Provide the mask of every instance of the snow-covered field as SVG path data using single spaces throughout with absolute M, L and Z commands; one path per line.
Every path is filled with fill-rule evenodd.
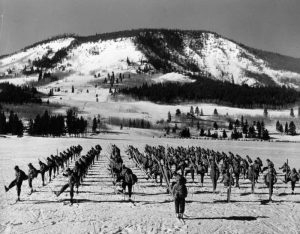
M 53 190 L 57 190 L 68 180 L 60 175 L 52 182 L 42 188 L 40 179 L 33 182 L 37 192 L 29 196 L 27 182 L 23 184 L 22 202 L 10 206 L 16 198 L 15 189 L 5 194 L 4 189 L 0 189 L 0 233 L 154 233 L 300 233 L 300 189 L 298 185 L 294 196 L 290 195 L 290 186 L 283 183 L 281 174 L 275 187 L 274 202 L 269 204 L 263 202 L 269 196 L 261 178 L 256 188 L 256 194 L 252 195 L 249 181 L 241 179 L 241 189 L 233 188 L 232 203 L 225 203 L 226 192 L 222 183 L 218 187 L 219 193 L 213 195 L 209 177 L 205 177 L 205 185 L 202 189 L 198 184 L 188 183 L 189 195 L 187 199 L 186 213 L 188 217 L 184 226 L 175 219 L 172 198 L 165 193 L 165 189 L 145 179 L 145 175 L 128 159 L 124 152 L 127 145 L 132 144 L 142 150 L 145 144 L 171 146 L 200 146 L 220 151 L 230 152 L 254 158 L 260 156 L 264 162 L 268 157 L 275 163 L 277 170 L 287 159 L 292 167 L 300 168 L 300 143 L 260 142 L 157 138 L 159 133 L 152 130 L 129 130 L 123 129 L 119 135 L 102 134 L 96 137 L 82 138 L 68 138 L 0 137 L 0 186 L 7 185 L 14 177 L 13 166 L 18 165 L 27 172 L 27 165 L 30 161 L 37 167 L 38 158 L 43 161 L 50 155 L 64 150 L 72 145 L 82 144 L 85 154 L 93 145 L 100 144 L 104 150 L 100 161 L 95 164 L 76 198 L 78 203 L 73 206 L 64 206 L 63 203 L 68 197 L 67 193 L 58 198 L 54 197 Z M 242 115 L 252 117 L 263 117 L 263 109 L 242 109 L 203 103 L 186 103 L 178 105 L 162 105 L 144 101 L 137 101 L 125 98 L 121 101 L 115 101 L 109 93 L 109 89 L 99 85 L 109 73 L 135 73 L 145 56 L 136 46 L 132 38 L 83 43 L 71 49 L 68 55 L 58 66 L 65 66 L 70 75 L 52 83 L 38 88 L 47 95 L 50 90 L 59 88 L 60 92 L 54 91 L 54 96 L 48 98 L 50 102 L 64 105 L 57 113 L 65 112 L 66 106 L 75 107 L 86 117 L 106 117 L 115 116 L 123 118 L 143 118 L 153 122 L 166 118 L 169 110 L 173 116 L 178 108 L 184 113 L 189 112 L 191 106 L 198 106 L 204 113 L 204 119 L 209 119 L 216 108 L 220 115 L 234 118 Z M 283 71 L 272 70 L 266 63 L 229 41 L 209 33 L 201 51 L 191 47 L 193 42 L 186 39 L 185 53 L 198 64 L 200 68 L 217 78 L 224 77 L 238 84 L 246 83 L 251 85 L 255 83 L 254 79 L 245 77 L 245 70 L 269 75 L 280 85 L 282 76 L 299 79 L 299 74 Z M 110 144 L 115 144 L 121 148 L 125 164 L 131 167 L 138 176 L 139 181 L 134 190 L 135 205 L 124 201 L 122 195 L 115 195 L 110 176 L 106 168 L 108 164 L 107 153 Z M 47 54 L 50 59 L 58 50 L 69 46 L 74 38 L 66 38 L 39 45 L 0 60 L 0 72 L 5 72 L 8 68 L 18 71 L 30 62 Z M 152 78 L 154 82 L 194 82 L 179 73 L 169 73 Z M 268 109 L 269 118 L 290 119 L 290 109 L 277 111 Z M 19 85 L 38 80 L 36 76 L 0 80 Z M 278 139 L 292 141 L 299 140 L 300 136 L 294 137 L 277 135 Z M 94 78 L 94 74 L 101 73 L 100 77 Z M 274 133 L 274 123 L 270 127 Z M 73 85 L 75 92 L 71 92 Z
M 217 108 L 219 115 L 227 115 L 235 117 L 240 117 L 241 115 L 256 116 L 263 116 L 263 109 L 244 109 L 212 104 L 198 103 L 189 103 L 177 105 L 161 105 L 146 101 L 134 101 L 136 100 L 116 102 L 111 100 L 109 90 L 101 88 L 100 86 L 96 87 L 89 83 L 92 81 L 104 79 L 100 77 L 95 79 L 93 76 L 83 75 L 82 76 L 77 74 L 62 79 L 58 81 L 42 87 L 38 90 L 47 94 L 51 88 L 60 88 L 62 92 L 55 92 L 53 97 L 51 97 L 49 101 L 76 106 L 80 109 L 82 109 L 91 115 L 101 114 L 104 116 L 109 116 L 122 114 L 126 114 L 126 111 L 122 111 L 123 108 L 124 110 L 131 109 L 135 109 L 136 114 L 140 117 L 145 117 L 145 112 L 154 120 L 166 118 L 168 110 L 175 115 L 176 109 L 180 109 L 184 113 L 189 112 L 191 106 L 202 108 L 204 115 L 212 115 L 215 108 Z M 268 115 L 270 118 L 283 117 L 289 117 L 290 113 L 290 109 L 283 110 L 268 110 Z M 177 74 L 172 78 L 171 72 L 165 77 L 176 80 Z M 75 89 L 75 93 L 71 93 L 72 85 Z M 96 102 L 96 96 L 98 93 L 98 102 Z M 293 108 L 297 111 L 297 105 Z
M 249 194 L 251 190 L 249 181 L 241 179 L 241 189 L 233 188 L 232 203 L 225 203 L 226 197 L 226 190 L 221 183 L 217 186 L 218 194 L 212 194 L 211 181 L 206 175 L 203 189 L 199 184 L 188 183 L 189 194 L 187 198 L 186 211 L 187 217 L 185 226 L 176 220 L 174 214 L 174 205 L 170 196 L 165 193 L 166 189 L 150 181 L 145 180 L 145 176 L 127 157 L 124 153 L 124 149 L 128 144 L 132 144 L 142 149 L 146 143 L 154 145 L 160 144 L 165 145 L 201 146 L 220 151 L 238 153 L 243 156 L 248 155 L 253 158 L 259 156 L 265 161 L 268 157 L 273 161 L 277 169 L 288 157 L 290 165 L 300 168 L 300 145 L 295 143 L 281 143 L 185 140 L 138 137 L 119 135 L 102 135 L 97 139 L 63 138 L 36 138 L 30 137 L 18 138 L 12 137 L 0 138 L 1 186 L 9 183 L 14 176 L 13 168 L 16 164 L 27 173 L 27 165 L 30 161 L 37 167 L 38 158 L 43 159 L 51 154 L 61 151 L 72 145 L 82 144 L 83 148 L 83 154 L 96 144 L 100 144 L 103 148 L 101 159 L 93 166 L 82 187 L 79 194 L 74 196 L 78 201 L 74 206 L 62 205 L 68 198 L 68 193 L 62 194 L 58 199 L 51 190 L 58 190 L 68 179 L 60 175 L 43 188 L 39 177 L 33 184 L 37 191 L 30 196 L 26 194 L 29 190 L 26 180 L 24 183 L 21 197 L 23 201 L 17 204 L 11 205 L 16 197 L 15 189 L 5 193 L 3 188 L 0 192 L 0 233 L 7 233 L 300 233 L 300 227 L 300 197 L 299 186 L 296 187 L 296 195 L 290 195 L 290 185 L 283 184 L 281 174 L 275 188 L 273 203 L 265 204 L 264 200 L 268 198 L 267 191 L 260 177 L 254 196 Z M 139 181 L 134 187 L 134 197 L 135 205 L 124 201 L 122 195 L 115 195 L 109 174 L 106 168 L 108 162 L 106 151 L 111 143 L 120 147 L 126 164 L 138 175 Z

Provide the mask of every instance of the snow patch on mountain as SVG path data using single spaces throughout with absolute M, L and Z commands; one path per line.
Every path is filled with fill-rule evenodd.
M 41 59 L 42 57 L 47 55 L 50 58 L 52 58 L 56 52 L 60 50 L 69 46 L 74 39 L 74 38 L 69 37 L 71 38 L 64 38 L 51 41 L 46 43 L 40 44 L 36 46 L 16 53 L 6 57 L 0 60 L 0 72 L 4 72 L 8 69 L 15 70 L 20 70 L 24 69 L 24 66 L 27 65 L 29 60 L 33 61 L 37 59 Z
M 168 73 L 158 77 L 151 79 L 156 83 L 172 82 L 185 83 L 191 83 L 196 81 L 191 79 L 187 76 L 185 76 L 181 74 L 174 72 L 170 73 Z
M 121 38 L 114 40 L 107 40 L 103 41 L 93 42 L 84 43 L 72 50 L 69 54 L 67 59 L 61 64 L 67 66 L 68 70 L 78 72 L 85 75 L 89 75 L 103 71 L 111 72 L 112 71 L 131 71 L 132 67 L 127 64 L 127 58 L 131 64 L 139 63 L 141 59 L 146 57 L 135 47 L 132 38 Z
M 202 43 L 201 46 L 195 46 L 198 40 L 191 38 L 187 38 L 185 42 L 186 46 L 185 49 L 185 54 L 198 64 L 199 68 L 209 74 L 213 77 L 221 80 L 225 80 L 237 84 L 243 84 L 254 85 L 259 83 L 264 84 L 263 80 L 260 82 L 253 78 L 247 76 L 246 71 L 260 75 L 264 74 L 270 77 L 272 81 L 279 85 L 283 85 L 282 78 L 288 77 L 292 79 L 296 79 L 300 80 L 300 74 L 293 72 L 272 69 L 265 61 L 248 52 L 248 51 L 232 41 L 228 40 L 211 33 L 206 33 L 205 38 L 201 38 Z M 293 85 L 294 87 L 298 87 L 297 85 Z

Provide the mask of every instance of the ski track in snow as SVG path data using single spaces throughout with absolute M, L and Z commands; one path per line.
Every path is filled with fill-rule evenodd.
M 59 189 L 68 180 L 60 174 L 52 182 L 41 188 L 40 176 L 34 181 L 33 186 L 38 191 L 29 196 L 27 194 L 28 186 L 25 180 L 22 189 L 21 202 L 13 205 L 9 205 L 16 197 L 15 188 L 5 194 L 4 189 L 0 191 L 0 205 L 1 209 L 0 220 L 0 232 L 7 233 L 200 233 L 299 233 L 300 209 L 299 202 L 300 196 L 298 183 L 296 189 L 296 195 L 287 195 L 290 191 L 290 186 L 282 183 L 282 173 L 275 187 L 273 198 L 275 202 L 264 205 L 260 202 L 268 198 L 268 190 L 263 183 L 261 176 L 255 190 L 256 194 L 250 194 L 251 188 L 249 181 L 241 179 L 240 183 L 241 189 L 232 188 L 232 203 L 226 203 L 226 190 L 222 184 L 218 184 L 217 189 L 219 193 L 213 195 L 209 176 L 205 177 L 203 189 L 199 184 L 188 183 L 189 194 L 187 198 L 185 225 L 179 223 L 175 217 L 173 200 L 166 192 L 166 188 L 153 183 L 152 180 L 146 180 L 144 173 L 125 155 L 124 151 L 127 144 L 133 144 L 142 150 L 145 144 L 145 139 L 124 139 L 120 137 L 108 136 L 107 139 L 83 139 L 69 138 L 59 139 L 37 138 L 25 138 L 26 142 L 21 145 L 17 138 L 11 140 L 15 146 L 14 150 L 17 152 L 13 158 L 11 148 L 7 147 L 7 151 L 0 149 L 1 155 L 1 185 L 3 189 L 4 178 L 7 185 L 13 177 L 13 165 L 18 164 L 26 173 L 27 165 L 31 161 L 36 167 L 38 157 L 43 158 L 57 150 L 61 151 L 74 144 L 83 144 L 83 154 L 89 150 L 91 146 L 99 143 L 103 149 L 100 159 L 90 170 L 83 184 L 79 189 L 79 194 L 74 196 L 75 202 L 73 206 L 62 204 L 69 199 L 69 194 L 65 192 L 58 198 L 51 192 Z M 120 148 L 125 165 L 129 166 L 138 177 L 139 181 L 134 187 L 134 193 L 133 197 L 135 204 L 125 201 L 123 195 L 115 195 L 111 177 L 107 169 L 108 161 L 107 149 L 111 143 L 117 144 Z M 148 139 L 147 143 L 155 145 L 162 143 L 160 139 Z M 280 157 L 272 159 L 277 167 L 281 165 L 284 160 Z M 177 140 L 166 140 L 165 145 L 179 145 Z M 185 145 L 194 145 L 197 141 L 187 141 Z M 297 154 L 291 156 L 290 162 L 294 166 L 293 160 Z M 244 151 L 242 146 L 239 150 L 232 149 L 233 152 Z M 35 146 L 29 146 L 35 141 Z M 1 139 L 1 143 L 8 139 Z M 256 156 L 250 153 L 251 158 Z M 23 153 L 19 151 L 23 147 Z M 188 181 L 192 180 L 188 175 Z

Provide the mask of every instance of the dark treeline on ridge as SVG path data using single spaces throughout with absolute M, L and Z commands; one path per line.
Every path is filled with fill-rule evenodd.
M 147 100 L 159 103 L 169 103 L 173 104 L 185 101 L 190 101 L 209 102 L 219 104 L 224 104 L 236 107 L 245 108 L 265 107 L 272 108 L 282 108 L 287 106 L 287 105 L 295 103 L 299 97 L 299 92 L 293 89 L 284 87 L 250 87 L 246 85 L 238 85 L 227 82 L 216 81 L 203 77 L 193 77 L 197 82 L 183 84 L 173 83 L 144 84 L 138 87 L 126 88 L 121 89 L 120 93 L 132 96 L 140 100 Z
M 32 102 L 33 103 L 40 103 L 42 102 L 38 94 L 38 92 L 36 88 L 27 86 L 21 86 L 23 87 L 13 85 L 8 83 L 0 83 L 0 103 L 8 103 L 19 104 Z

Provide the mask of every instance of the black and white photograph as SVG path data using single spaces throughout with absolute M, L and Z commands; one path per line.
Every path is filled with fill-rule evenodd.
M 158 234 L 162 233 L 223 234 L 300 234 L 300 0 L 0 0 L 0 234 L 94 234 L 99 233 Z

